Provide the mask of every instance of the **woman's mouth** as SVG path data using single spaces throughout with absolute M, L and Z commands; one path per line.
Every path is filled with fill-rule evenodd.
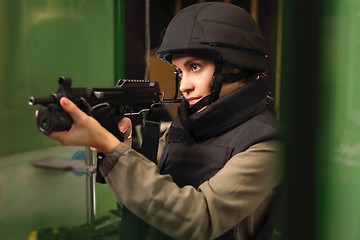
M 192 97 L 194 98 L 190 98 L 186 99 L 188 102 L 190 106 L 192 106 L 196 104 L 200 99 L 199 97 Z

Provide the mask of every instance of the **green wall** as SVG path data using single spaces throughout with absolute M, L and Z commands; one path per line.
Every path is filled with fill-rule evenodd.
M 34 113 L 37 107 L 28 105 L 29 96 L 47 96 L 57 91 L 59 77 L 63 75 L 73 78 L 73 86 L 113 86 L 116 78 L 124 77 L 124 67 L 123 58 L 124 54 L 123 17 L 123 1 L 117 0 L 0 0 L 0 169 L 0 239 L 22 240 L 27 238 L 32 230 L 51 228 L 58 226 L 76 227 L 87 223 L 86 192 L 86 180 L 84 175 L 63 171 L 42 169 L 32 166 L 33 161 L 48 157 L 73 158 L 75 154 L 85 151 L 83 147 L 62 147 L 54 141 L 42 135 L 36 128 Z M 97 196 L 97 219 L 104 216 L 111 209 L 117 209 L 116 202 L 107 185 L 96 184 Z
M 360 66 L 360 2 L 356 0 L 331 0 L 313 1 L 279 0 L 282 18 L 278 25 L 282 27 L 281 62 L 281 82 L 280 117 L 283 123 L 285 172 L 284 185 L 284 200 L 281 205 L 283 220 L 281 225 L 285 239 L 298 240 L 351 240 L 360 239 L 360 93 L 360 83 L 358 73 Z
M 36 107 L 27 106 L 28 99 L 31 95 L 40 96 L 49 95 L 57 90 L 57 79 L 62 75 L 72 77 L 74 86 L 112 86 L 115 79 L 123 76 L 123 39 L 121 29 L 122 1 L 102 0 L 0 0 L 0 191 L 0 239 L 26 239 L 31 230 L 65 224 L 76 226 L 86 223 L 85 177 L 68 172 L 51 171 L 35 168 L 30 164 L 39 158 L 54 156 L 68 158 L 83 148 L 73 147 L 59 147 L 57 143 L 41 135 L 36 128 L 34 113 Z M 282 27 L 281 86 L 280 113 L 284 128 L 286 171 L 287 175 L 285 186 L 287 196 L 282 206 L 285 213 L 285 239 L 302 239 L 347 240 L 360 239 L 360 107 L 360 82 L 356 73 L 360 66 L 360 3 L 356 0 L 306 1 L 284 0 L 279 2 L 283 8 Z M 98 186 L 98 213 L 105 214 L 109 208 L 115 208 L 115 201 L 106 186 Z
M 360 2 L 356 0 L 333 0 L 324 2 L 323 9 L 321 40 L 321 61 L 320 101 L 321 107 L 320 111 L 319 146 L 319 161 L 318 165 L 319 175 L 318 187 L 319 191 L 318 205 L 319 217 L 318 221 L 319 227 L 318 239 L 331 240 L 342 239 L 347 240 L 360 239 L 360 147 L 360 81 L 358 73 L 360 66 Z
M 0 125 L 1 129 L 0 148 L 0 156 L 16 153 L 49 146 L 55 146 L 55 142 L 40 135 L 36 128 L 34 113 L 36 107 L 30 107 L 27 103 L 30 96 L 46 96 L 56 92 L 58 78 L 63 75 L 73 78 L 73 86 L 112 86 L 114 82 L 114 27 L 113 0 L 104 1 L 90 0 L 83 1 L 79 0 L 33 0 L 29 1 L 23 0 L 1 0 L 0 5 L 0 32 L 1 40 L 0 64 L 1 68 L 0 75 Z

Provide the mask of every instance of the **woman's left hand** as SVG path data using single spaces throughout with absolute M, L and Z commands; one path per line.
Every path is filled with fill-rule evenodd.
M 97 151 L 105 154 L 110 152 L 114 147 L 121 142 L 112 134 L 103 127 L 93 118 L 87 115 L 82 111 L 72 102 L 64 97 L 60 99 L 60 104 L 64 110 L 70 115 L 73 120 L 73 123 L 71 127 L 68 131 L 53 132 L 47 136 L 58 141 L 63 145 L 70 145 L 87 146 L 91 147 Z

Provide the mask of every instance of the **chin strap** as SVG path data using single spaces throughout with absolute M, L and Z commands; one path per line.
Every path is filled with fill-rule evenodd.
M 223 81 L 222 66 L 223 65 L 218 62 L 214 62 L 215 67 L 215 71 L 214 71 L 210 88 L 211 102 L 212 103 L 216 101 L 219 97 L 222 87 Z
M 216 101 L 219 97 L 222 87 L 223 82 L 222 65 L 218 62 L 214 62 L 215 68 L 215 70 L 213 74 L 211 83 L 210 88 L 210 94 L 203 98 L 201 100 L 191 107 L 190 107 L 188 112 L 190 116 L 193 113 L 197 112 L 206 106 L 207 106 Z
M 220 62 L 216 61 L 214 63 L 215 67 L 215 70 L 213 74 L 210 89 L 210 94 L 205 97 L 188 109 L 188 114 L 190 115 L 198 111 L 214 102 L 219 98 L 223 83 L 232 83 L 237 82 L 248 77 L 253 73 L 244 71 L 238 73 L 224 74 L 222 72 L 222 65 Z M 177 86 L 179 82 L 178 80 L 179 78 L 177 74 L 176 79 L 177 80 L 176 84 Z
M 203 98 L 195 104 L 193 106 L 189 107 L 188 111 L 189 115 L 193 114 L 193 113 L 197 112 L 206 106 L 210 105 L 212 102 L 211 103 L 212 95 L 211 94 L 207 95 L 207 96 Z
M 178 93 L 179 89 L 180 78 L 179 73 L 177 70 L 175 73 L 175 91 L 173 99 L 176 100 L 177 98 Z

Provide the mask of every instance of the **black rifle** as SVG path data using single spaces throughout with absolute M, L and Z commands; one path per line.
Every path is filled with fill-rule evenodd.
M 128 80 L 120 79 L 115 87 L 87 87 L 81 88 L 77 87 L 71 88 L 71 78 L 64 77 L 60 77 L 59 82 L 59 86 L 57 92 L 47 97 L 30 97 L 29 101 L 29 105 L 41 104 L 38 110 L 37 123 L 38 129 L 47 136 L 50 132 L 58 131 L 69 130 L 73 122 L 71 118 L 61 107 L 59 103 L 61 97 L 67 97 L 79 107 L 82 111 L 96 119 L 103 126 L 122 141 L 122 136 L 117 129 L 117 123 L 126 115 L 138 114 L 142 112 L 147 111 L 154 107 L 161 106 L 165 103 L 177 102 L 179 100 L 163 99 L 163 93 L 160 91 L 158 82 L 143 80 Z
M 126 115 L 131 115 L 138 114 L 151 110 L 150 119 L 149 123 L 157 121 L 159 122 L 161 113 L 164 103 L 179 103 L 181 99 L 176 99 L 177 88 L 173 99 L 163 99 L 163 93 L 160 91 L 158 82 L 145 80 L 128 80 L 120 79 L 115 87 L 97 87 L 71 88 L 71 78 L 61 76 L 59 79 L 59 86 L 57 92 L 47 97 L 30 97 L 29 101 L 29 105 L 40 104 L 37 117 L 37 127 L 43 134 L 47 135 L 52 132 L 69 130 L 73 122 L 69 114 L 64 111 L 59 102 L 62 97 L 66 97 L 76 104 L 85 113 L 93 117 L 105 128 L 121 141 L 123 141 L 123 136 L 118 129 L 118 122 Z M 150 159 L 154 160 L 154 156 L 157 150 L 157 144 L 154 150 L 151 145 L 143 143 L 154 140 L 147 137 L 148 141 L 143 141 L 141 152 Z M 96 181 L 100 183 L 106 182 L 97 169 Z M 100 164 L 104 155 L 101 152 L 97 154 L 98 164 Z M 152 129 L 147 135 L 155 138 L 156 135 Z

